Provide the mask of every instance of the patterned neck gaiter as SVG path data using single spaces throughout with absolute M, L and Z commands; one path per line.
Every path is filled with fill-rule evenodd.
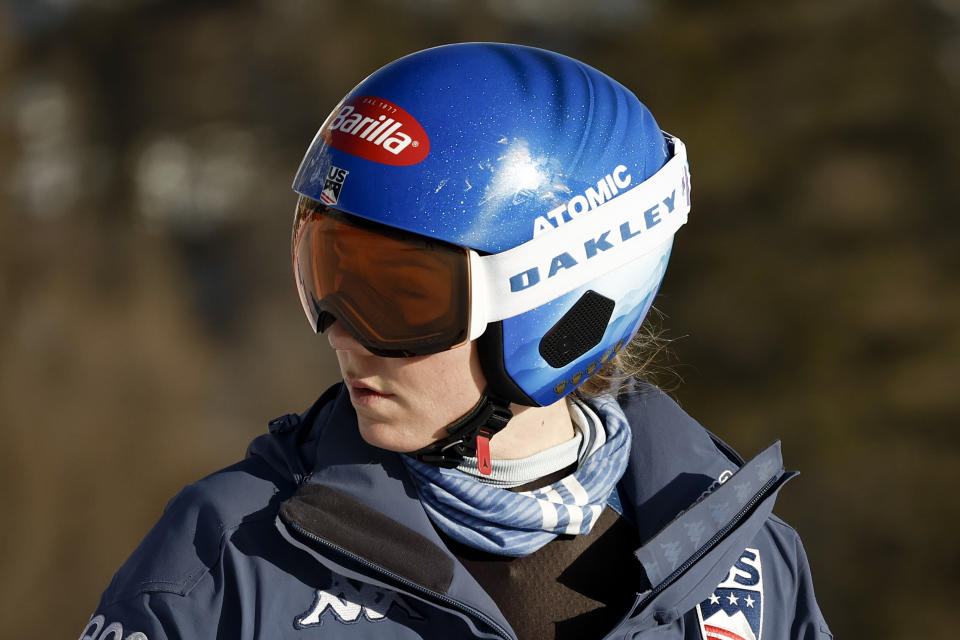
M 533 491 L 513 492 L 501 487 L 483 483 L 458 469 L 446 469 L 420 462 L 408 456 L 402 457 L 417 489 L 421 502 L 434 525 L 451 538 L 466 545 L 495 554 L 518 557 L 531 554 L 561 534 L 574 535 L 589 533 L 626 468 L 630 451 L 631 433 L 622 410 L 613 398 L 596 398 L 595 406 L 606 437 L 600 447 L 591 447 L 574 472 L 551 485 Z

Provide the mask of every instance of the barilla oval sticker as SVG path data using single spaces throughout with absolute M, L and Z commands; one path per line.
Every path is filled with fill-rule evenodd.
M 386 100 L 373 96 L 356 96 L 344 102 L 332 113 L 324 127 L 322 137 L 327 144 L 335 148 L 371 161 L 396 166 L 413 165 L 425 159 L 429 152 L 429 139 L 423 127 L 404 109 Z

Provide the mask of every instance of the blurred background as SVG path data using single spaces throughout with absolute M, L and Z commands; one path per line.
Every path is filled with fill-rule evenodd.
M 809 0 L 712 2 L 645 0 L 353 0 L 346 2 L 299 0 L 0 0 L 0 481 L 4 514 L 0 534 L 0 616 L 4 637 L 76 637 L 96 606 L 100 593 L 179 487 L 236 460 L 272 416 L 304 409 L 339 376 L 325 340 L 312 335 L 297 301 L 289 259 L 293 174 L 314 133 L 338 99 L 364 76 L 396 57 L 431 45 L 462 40 L 508 41 L 550 48 L 585 60 L 632 88 L 667 129 L 687 142 L 694 179 L 694 209 L 678 240 L 658 305 L 672 343 L 670 392 L 690 413 L 749 457 L 775 438 L 783 439 L 786 465 L 804 472 L 781 493 L 777 511 L 800 531 L 809 552 L 821 607 L 838 638 L 956 638 L 960 454 L 960 321 L 958 227 L 960 156 L 960 0 Z

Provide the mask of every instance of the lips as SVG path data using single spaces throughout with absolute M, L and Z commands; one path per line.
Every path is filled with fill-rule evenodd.
M 372 398 L 385 398 L 393 395 L 382 390 L 373 384 L 359 379 L 346 376 L 345 381 L 351 394 L 355 399 Z

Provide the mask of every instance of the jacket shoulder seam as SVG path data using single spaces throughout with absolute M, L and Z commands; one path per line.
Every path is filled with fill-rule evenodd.
M 160 577 L 140 580 L 122 593 L 103 603 L 107 606 L 130 600 L 146 593 L 166 593 L 183 597 L 187 597 L 205 575 L 211 572 L 222 560 L 226 537 L 245 524 L 257 522 L 275 517 L 271 512 L 260 515 L 250 514 L 229 525 L 218 521 L 218 531 L 217 536 L 218 554 L 215 562 L 208 567 L 199 560 L 196 561 L 199 566 L 185 574 L 182 579 L 174 580 Z

